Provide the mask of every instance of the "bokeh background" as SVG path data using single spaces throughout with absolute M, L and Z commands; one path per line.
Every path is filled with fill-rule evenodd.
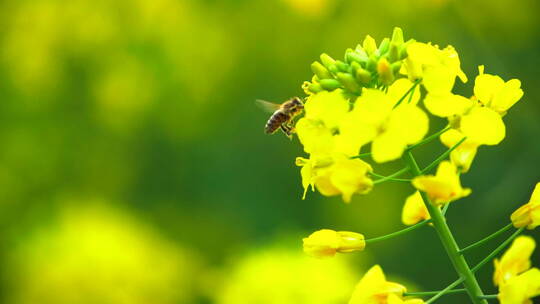
M 319 261 L 301 253 L 301 238 L 320 228 L 357 231 L 373 237 L 401 229 L 400 211 L 405 197 L 412 192 L 411 186 L 390 184 L 375 188 L 371 195 L 355 197 L 350 205 L 312 192 L 303 202 L 298 168 L 294 166 L 294 157 L 303 155 L 299 143 L 280 135 L 266 136 L 262 131 L 267 116 L 253 105 L 256 98 L 279 101 L 301 94 L 300 84 L 311 77 L 309 65 L 324 51 L 337 58 L 370 34 L 378 40 L 391 34 L 393 26 L 403 27 L 406 38 L 454 45 L 460 53 L 463 69 L 472 81 L 480 64 L 485 64 L 488 72 L 521 79 L 525 95 L 506 117 L 507 137 L 499 147 L 482 147 L 470 173 L 463 177 L 463 184 L 474 189 L 472 195 L 451 205 L 448 219 L 461 245 L 466 245 L 505 225 L 511 212 L 528 199 L 535 183 L 540 181 L 540 2 L 533 0 L 478 1 L 422 0 L 395 1 L 303 0 L 114 0 L 5 0 L 0 2 L 0 279 L 0 300 L 4 303 L 346 303 L 354 285 L 368 267 L 378 262 L 392 279 L 408 284 L 410 290 L 437 290 L 457 278 L 435 234 L 428 227 L 388 242 L 373 244 L 366 252 Z M 417 152 L 424 165 L 445 148 L 435 143 Z M 487 293 L 493 293 L 490 264 L 478 273 Z M 496 246 L 496 242 L 470 253 L 472 265 Z M 467 303 L 462 295 L 444 297 L 439 303 Z M 399 168 L 397 162 L 376 169 L 383 174 Z M 473 82 L 457 86 L 460 93 L 471 94 Z M 432 131 L 442 127 L 443 120 L 432 121 Z M 533 263 L 540 267 L 540 255 L 536 252 Z M 527 232 L 539 241 L 539 233 Z

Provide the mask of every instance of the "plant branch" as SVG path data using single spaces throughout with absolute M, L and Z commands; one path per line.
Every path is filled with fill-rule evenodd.
M 497 231 L 486 237 L 462 249 L 458 252 L 462 253 L 466 251 L 477 247 L 480 246 L 508 230 L 513 227 L 513 226 L 512 222 Z
M 435 167 L 442 161 L 447 158 L 450 153 L 454 150 L 466 140 L 466 137 L 462 138 L 462 139 L 449 149 L 443 153 L 438 157 L 430 164 L 421 171 L 422 174 L 424 174 L 427 172 L 428 172 Z
M 389 239 L 405 234 L 409 232 L 417 229 L 429 223 L 431 221 L 429 220 L 425 220 L 416 224 L 403 229 L 389 234 L 373 238 L 367 239 L 365 240 L 366 244 L 368 244 L 386 240 Z

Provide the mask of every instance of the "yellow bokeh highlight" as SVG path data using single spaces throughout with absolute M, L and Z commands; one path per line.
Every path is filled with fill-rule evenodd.
M 89 207 L 66 207 L 55 224 L 41 226 L 25 240 L 24 238 L 14 252 L 13 262 L 9 271 L 11 277 L 16 279 L 18 284 L 7 293 L 11 303 L 158 303 L 175 303 L 187 301 L 196 264 L 196 260 L 184 250 L 169 242 L 137 220 L 121 212 L 99 204 L 90 203 Z

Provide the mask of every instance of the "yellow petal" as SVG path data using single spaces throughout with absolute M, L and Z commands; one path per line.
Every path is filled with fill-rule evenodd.
M 406 291 L 405 287 L 399 284 L 387 281 L 383 272 L 379 265 L 375 265 L 367 272 L 356 286 L 350 299 L 349 304 L 367 304 L 386 303 L 390 294 L 394 294 L 400 297 Z
M 504 81 L 500 77 L 493 75 L 483 73 L 485 67 L 481 66 L 479 68 L 480 73 L 475 79 L 474 94 L 481 103 L 485 105 L 489 105 L 493 99 L 494 95 L 503 87 Z
M 490 106 L 491 108 L 500 113 L 504 113 L 518 101 L 520 100 L 523 95 L 523 90 L 519 87 L 521 87 L 521 82 L 517 79 L 512 79 L 504 84 L 502 87 L 493 98 L 493 100 Z
M 508 281 L 508 283 L 501 286 L 498 298 L 501 304 L 516 304 L 533 303 L 529 299 L 536 296 L 540 295 L 540 270 L 536 268 L 533 268 L 518 276 Z
M 454 73 L 446 67 L 441 65 L 428 67 L 424 71 L 424 76 L 422 82 L 424 86 L 429 93 L 438 94 L 445 94 L 450 93 L 454 85 L 456 74 Z
M 395 103 L 401 99 L 411 88 L 415 84 L 407 78 L 402 78 L 395 81 L 388 89 L 387 96 Z M 411 99 L 410 104 L 416 105 L 420 99 L 421 95 L 420 89 L 416 88 Z M 403 103 L 409 103 L 409 95 L 403 101 Z
M 332 152 L 334 148 L 334 140 L 331 131 L 323 124 L 319 121 L 306 118 L 301 118 L 296 124 L 295 128 L 299 139 L 303 146 L 306 153 L 312 153 L 327 154 Z
M 400 133 L 394 132 L 385 132 L 374 139 L 372 143 L 371 150 L 372 155 L 374 162 L 381 163 L 394 160 L 400 158 L 407 145 L 404 138 L 400 137 Z
M 471 140 L 480 144 L 491 145 L 495 145 L 501 142 L 505 136 L 505 126 L 500 115 L 496 112 L 486 107 L 475 107 L 466 115 L 461 118 L 461 131 Z
M 350 107 L 349 102 L 343 95 L 342 90 L 335 90 L 331 92 L 325 91 L 309 96 L 305 103 L 305 117 L 317 121 L 321 121 L 327 129 L 332 129 L 337 128 L 341 119 L 348 112 Z
M 431 175 L 421 176 L 414 178 L 412 183 L 418 190 L 426 192 L 434 205 L 441 205 L 469 195 L 471 190 L 467 188 L 462 188 L 455 165 L 448 161 L 444 161 L 439 164 L 437 172 L 435 176 Z
M 513 225 L 517 228 L 527 227 L 529 229 L 533 229 L 540 225 L 540 183 L 537 183 L 529 202 L 522 206 L 512 213 L 511 218 Z
M 410 104 L 405 104 L 398 107 L 392 111 L 387 124 L 387 128 L 386 132 L 398 134 L 406 144 L 413 144 L 419 142 L 426 134 L 428 132 L 429 124 L 428 116 L 418 107 Z
M 503 255 L 500 261 L 495 260 L 495 269 L 493 278 L 495 286 L 505 284 L 507 281 L 530 268 L 531 263 L 529 259 L 535 247 L 535 242 L 533 238 L 526 236 L 520 236 L 514 240 L 511 246 Z
M 348 159 L 344 158 L 337 161 L 332 167 L 332 172 L 330 176 L 330 181 L 335 188 L 339 190 L 345 202 L 350 202 L 352 195 L 356 193 L 364 194 L 370 191 L 373 186 L 373 181 L 367 176 L 372 170 L 370 165 L 359 159 Z
M 449 93 L 438 94 L 428 93 L 424 100 L 424 104 L 429 112 L 436 116 L 443 117 L 449 117 L 455 115 L 460 115 L 462 114 L 473 105 L 473 101 L 462 96 Z
M 429 219 L 430 217 L 429 213 L 423 201 L 419 191 L 416 191 L 415 193 L 407 197 L 407 198 L 402 211 L 402 220 L 403 224 L 408 225 L 413 225 L 423 220 Z

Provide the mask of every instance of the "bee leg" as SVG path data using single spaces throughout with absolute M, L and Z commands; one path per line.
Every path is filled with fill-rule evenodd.
M 285 134 L 289 139 L 293 139 L 292 138 L 291 132 L 292 133 L 291 127 L 284 124 L 283 123 L 280 127 L 280 128 Z

